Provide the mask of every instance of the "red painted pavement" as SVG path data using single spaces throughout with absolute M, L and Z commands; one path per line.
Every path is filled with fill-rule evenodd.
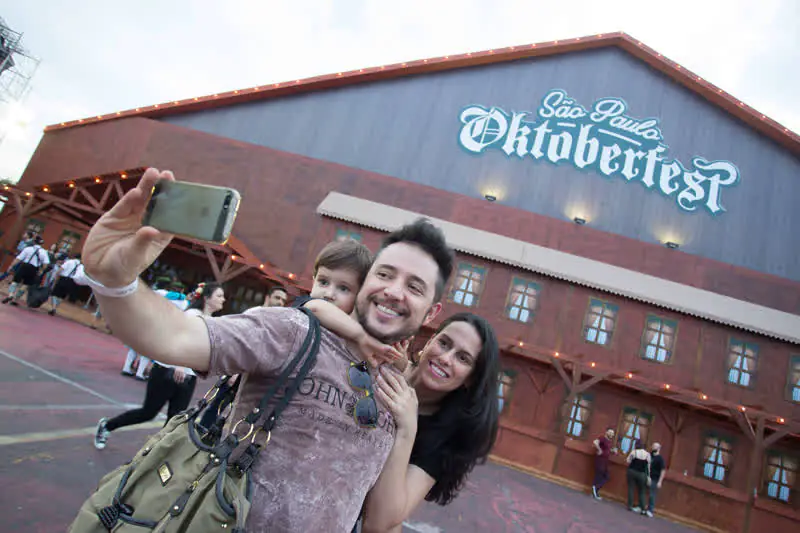
M 51 317 L 42 312 L 2 305 L 0 309 L 0 351 L 41 368 L 33 368 L 0 353 L 0 435 L 5 436 L 22 436 L 34 433 L 78 429 L 92 427 L 99 417 L 113 415 L 125 409 L 122 404 L 139 403 L 144 395 L 144 384 L 119 375 L 126 351 L 119 341 L 108 335 L 57 317 Z M 476 468 L 467 486 L 453 503 L 446 507 L 424 503 L 407 523 L 405 530 L 428 533 L 441 532 L 553 533 L 638 532 L 673 533 L 694 531 L 667 521 L 635 515 L 616 503 L 596 502 L 586 495 L 505 467 L 490 464 Z M 90 435 L 0 445 L 3 457 L 0 467 L 0 514 L 3 518 L 3 532 L 41 532 L 64 531 L 79 507 L 101 476 L 129 458 L 153 430 L 141 429 L 111 435 L 107 449 L 99 452 L 93 448 Z M 210 381 L 198 384 L 198 393 L 208 388 Z

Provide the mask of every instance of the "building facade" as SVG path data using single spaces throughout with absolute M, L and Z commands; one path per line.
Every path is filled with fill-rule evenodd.
M 501 433 L 493 455 L 500 461 L 586 488 L 592 477 L 592 441 L 608 427 L 616 428 L 620 450 L 628 452 L 634 439 L 661 443 L 669 470 L 658 508 L 676 517 L 722 531 L 795 531 L 800 524 L 800 258 L 800 224 L 792 209 L 800 194 L 800 137 L 625 34 L 614 34 L 379 67 L 195 98 L 50 126 L 18 186 L 6 190 L 9 208 L 0 217 L 5 248 L 12 247 L 23 228 L 35 226 L 50 241 L 77 251 L 90 223 L 119 197 L 148 166 L 173 170 L 179 179 L 235 187 L 244 197 L 229 248 L 186 242 L 169 250 L 167 259 L 195 281 L 210 276 L 236 283 L 233 312 L 259 303 L 266 286 L 280 281 L 298 292 L 308 287 L 315 252 L 333 238 L 357 238 L 375 250 L 385 232 L 422 215 L 442 227 L 458 254 L 457 268 L 446 295 L 444 315 L 468 309 L 492 320 L 502 344 Z M 611 494 L 622 495 L 625 490 L 624 453 L 612 460 Z

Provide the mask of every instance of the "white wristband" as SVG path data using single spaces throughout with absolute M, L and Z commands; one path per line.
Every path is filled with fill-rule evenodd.
M 107 287 L 89 276 L 88 274 L 84 272 L 84 276 L 88 286 L 92 289 L 94 293 L 103 296 L 115 298 L 119 298 L 126 297 L 132 294 L 137 290 L 139 282 L 138 276 L 132 283 L 125 286 L 115 288 Z

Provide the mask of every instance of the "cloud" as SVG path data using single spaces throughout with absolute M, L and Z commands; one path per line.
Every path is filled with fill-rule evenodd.
M 38 10 L 21 1 L 6 6 L 3 15 L 11 27 L 24 33 L 25 46 L 43 60 L 25 107 L 32 114 L 27 126 L 0 144 L 0 176 L 18 178 L 35 148 L 45 125 L 87 116 L 217 92 L 402 61 L 623 30 L 798 132 L 800 128 L 800 72 L 800 33 L 796 30 L 800 14 L 800 3 L 789 0 L 672 1 L 668 4 L 636 1 L 509 0 L 490 2 L 471 0 L 410 0 L 394 3 L 359 0 L 322 0 L 312 3 L 271 2 L 241 0 L 224 3 L 200 0 L 188 4 L 150 0 L 122 4 L 97 0 L 68 3 L 40 0 Z

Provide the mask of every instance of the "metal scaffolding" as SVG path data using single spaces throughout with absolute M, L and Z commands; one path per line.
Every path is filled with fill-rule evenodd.
M 26 95 L 30 88 L 30 82 L 38 67 L 40 60 L 29 53 L 22 45 L 22 33 L 12 30 L 0 16 L 0 102 L 8 103 L 21 101 Z

